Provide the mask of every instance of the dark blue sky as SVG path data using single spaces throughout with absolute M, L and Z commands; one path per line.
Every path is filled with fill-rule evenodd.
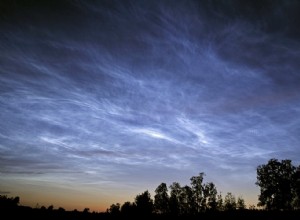
M 151 192 L 162 182 L 188 184 L 191 176 L 206 172 L 205 181 L 213 181 L 222 193 L 231 192 L 237 196 L 241 196 L 250 204 L 256 204 L 259 190 L 255 185 L 256 177 L 256 167 L 272 158 L 290 159 L 297 165 L 300 161 L 300 1 L 75 1 L 16 1 L 3 1 L 0 5 L 0 185 L 0 191 L 21 196 L 21 200 L 27 204 L 60 205 L 69 209 L 89 207 L 96 210 L 104 210 L 111 204 L 117 202 L 132 201 L 135 195 L 147 189 Z

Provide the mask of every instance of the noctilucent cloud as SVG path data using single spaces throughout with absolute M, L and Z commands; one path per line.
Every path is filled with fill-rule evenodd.
M 223 195 L 229 192 L 244 198 L 247 204 L 256 204 L 259 190 L 256 184 L 256 167 L 272 158 L 292 160 L 295 165 L 300 163 L 300 1 L 146 1 L 16 1 L 2 1 L 0 8 L 0 192 L 9 196 L 20 196 L 22 204 L 35 206 L 35 204 L 81 210 L 86 207 L 96 211 L 105 211 L 112 203 L 130 201 L 139 193 L 148 189 L 153 197 L 156 188 L 162 181 L 170 185 L 174 180 L 182 185 L 190 183 L 189 178 L 205 171 L 205 182 L 212 181 Z

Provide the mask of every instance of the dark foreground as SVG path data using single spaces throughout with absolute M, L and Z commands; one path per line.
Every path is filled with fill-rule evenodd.
M 211 219 L 228 219 L 233 220 L 238 219 L 247 220 L 245 219 L 262 220 L 272 220 L 276 219 L 293 220 L 300 220 L 300 210 L 294 211 L 271 211 L 253 210 L 214 212 L 207 212 L 192 216 L 182 216 L 162 215 L 154 214 L 150 216 L 145 216 L 140 214 L 122 215 L 114 215 L 107 213 L 95 213 L 74 211 L 54 210 L 48 210 L 34 209 L 29 207 L 19 206 L 12 208 L 0 208 L 1 214 L 2 217 L 6 216 L 7 219 L 25 219 L 31 220 L 35 219 L 52 220 L 87 220 L 126 219 L 204 219 L 202 220 Z

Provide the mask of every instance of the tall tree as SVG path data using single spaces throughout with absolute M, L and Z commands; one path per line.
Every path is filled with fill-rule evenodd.
M 150 215 L 153 211 L 153 199 L 152 201 L 151 196 L 147 189 L 146 191 L 141 194 L 137 195 L 135 199 L 136 208 L 137 212 L 137 214 L 144 215 Z
M 108 212 L 113 215 L 117 215 L 120 214 L 120 204 L 118 203 L 114 204 L 112 204 L 109 209 Z
M 286 210 L 291 209 L 292 205 L 293 195 L 293 177 L 295 174 L 296 168 L 292 165 L 291 160 L 285 160 L 279 161 L 276 159 L 270 159 L 267 164 L 263 165 L 259 165 L 257 168 L 257 180 L 256 184 L 260 187 L 259 203 L 258 205 L 264 207 L 269 210 Z
M 218 196 L 217 194 L 217 210 L 219 211 L 223 211 L 224 210 L 223 199 L 221 192 L 220 192 Z
M 132 203 L 128 201 L 126 203 L 125 201 L 121 207 L 121 210 L 120 210 L 122 214 L 126 216 L 127 215 L 134 215 L 136 210 L 136 206 L 135 203 Z
M 198 176 L 194 176 L 190 178 L 192 190 L 193 190 L 194 197 L 195 201 L 196 211 L 199 212 L 203 210 L 203 202 L 204 198 L 203 191 L 204 190 L 203 183 L 204 175 L 205 175 L 202 171 Z
M 217 190 L 215 184 L 211 182 L 204 184 L 204 194 L 206 202 L 206 208 L 210 210 L 216 210 L 217 208 Z
M 168 189 L 166 183 L 162 183 L 155 189 L 154 204 L 155 212 L 164 214 L 169 213 L 169 201 L 170 199 L 168 193 Z
M 300 209 L 300 166 L 298 166 L 295 171 L 294 175 L 293 176 L 293 200 L 292 204 L 294 209 Z
M 235 210 L 236 208 L 236 199 L 234 195 L 230 192 L 228 192 L 225 197 L 224 204 L 224 209 L 228 211 L 231 210 Z
M 239 196 L 237 200 L 237 205 L 236 206 L 238 210 L 242 210 L 246 209 L 246 207 L 244 199 L 240 196 Z
M 194 214 L 196 210 L 196 208 L 194 200 L 193 192 L 190 186 L 186 185 L 187 186 L 182 187 L 180 197 L 181 210 L 181 214 L 188 215 Z
M 178 182 L 174 182 L 169 186 L 170 190 L 170 195 L 169 206 L 171 214 L 175 215 L 179 215 L 181 211 L 181 199 L 182 189 L 179 183 Z

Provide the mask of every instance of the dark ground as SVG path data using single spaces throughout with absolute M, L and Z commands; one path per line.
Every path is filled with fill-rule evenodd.
M 36 219 L 49 220 L 57 220 L 61 219 L 68 220 L 86 220 L 117 219 L 205 219 L 228 219 L 232 220 L 235 219 L 239 219 L 270 220 L 279 219 L 290 220 L 288 219 L 296 220 L 300 220 L 300 210 L 294 211 L 273 211 L 251 210 L 219 212 L 208 212 L 193 216 L 180 216 L 158 215 L 147 216 L 137 215 L 113 215 L 106 213 L 94 213 L 74 211 L 49 210 L 35 209 L 29 207 L 21 206 L 9 208 L 0 207 L 1 216 L 6 217 L 6 219 L 25 219 L 32 220 Z

